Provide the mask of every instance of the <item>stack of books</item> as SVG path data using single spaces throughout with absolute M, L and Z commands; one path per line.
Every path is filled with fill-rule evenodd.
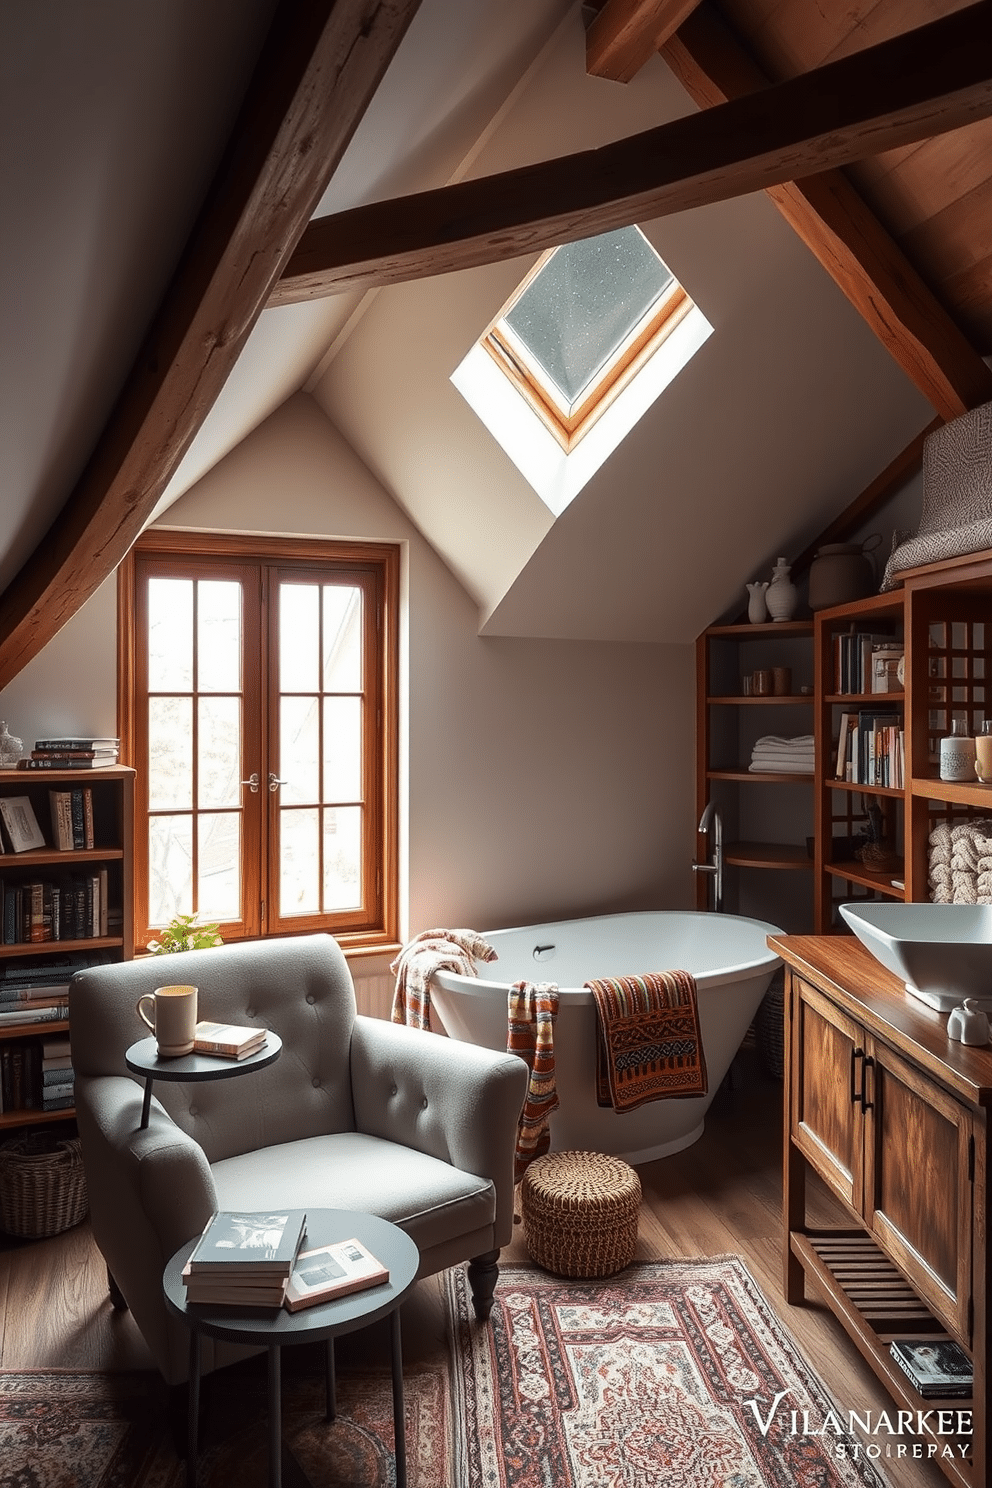
M 197 1023 L 194 1032 L 194 1052 L 213 1055 L 240 1061 L 262 1048 L 266 1043 L 267 1030 L 261 1027 L 223 1024 L 204 1020 Z
M 118 737 L 90 737 L 86 736 L 37 740 L 31 755 L 18 761 L 18 768 L 25 770 L 52 769 L 93 769 L 113 765 L 118 762 L 120 741 Z
M 246 1309 L 282 1307 L 287 1284 L 305 1235 L 306 1213 L 300 1209 L 279 1212 L 241 1212 L 221 1211 L 211 1217 L 183 1271 L 188 1303 Z
M 964 1349 L 951 1339 L 895 1339 L 890 1346 L 891 1355 L 912 1382 L 919 1394 L 925 1398 L 968 1398 L 973 1392 L 973 1364 Z
M 74 1080 L 69 1039 L 67 1035 L 53 1035 L 42 1038 L 41 1077 L 41 1107 L 46 1111 L 70 1109 L 74 1102 L 73 1084 Z

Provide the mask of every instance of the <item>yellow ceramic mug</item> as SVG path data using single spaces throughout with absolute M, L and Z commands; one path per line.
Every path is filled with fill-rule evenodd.
M 156 1036 L 159 1056 L 164 1058 L 177 1057 L 190 1053 L 193 1049 L 197 1019 L 198 987 L 189 985 L 170 985 L 156 989 L 153 993 L 142 996 L 135 1005 L 137 1013 Z M 145 1004 L 150 1005 L 151 1017 L 145 1008 Z

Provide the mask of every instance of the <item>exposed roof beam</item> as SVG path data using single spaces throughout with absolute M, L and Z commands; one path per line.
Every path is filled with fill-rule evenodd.
M 605 5 L 588 29 L 586 41 L 587 72 L 591 75 L 624 83 L 629 82 L 694 9 L 700 0 L 607 0 Z
M 992 373 L 854 187 L 839 169 L 768 188 L 768 195 L 921 392 L 946 420 L 992 398 Z M 662 55 L 696 102 L 708 108 L 766 88 L 768 80 L 710 7 L 704 4 L 662 48 Z
M 0 689 L 52 638 L 115 567 L 132 545 L 227 378 L 281 268 L 317 204 L 421 0 L 281 0 L 224 157 L 176 273 L 84 473 L 46 537 L 0 597 Z
M 781 84 L 604 147 L 320 219 L 309 226 L 275 290 L 272 303 L 284 304 L 350 289 L 406 281 L 534 253 L 564 242 L 740 195 L 822 171 L 868 154 L 937 134 L 992 113 L 992 0 L 979 4 Z

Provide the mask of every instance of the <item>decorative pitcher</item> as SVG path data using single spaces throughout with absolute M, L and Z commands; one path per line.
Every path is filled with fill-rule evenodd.
M 796 587 L 790 579 L 791 565 L 781 556 L 773 570 L 772 579 L 765 598 L 768 610 L 774 621 L 779 622 L 791 619 L 795 611 L 798 598 Z
M 758 624 L 767 621 L 768 613 L 765 594 L 769 586 L 768 581 L 750 583 L 746 585 L 749 595 L 748 608 L 748 618 L 751 623 Z

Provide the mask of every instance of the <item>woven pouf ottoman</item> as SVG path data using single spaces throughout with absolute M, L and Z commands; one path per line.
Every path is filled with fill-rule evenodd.
M 636 1248 L 641 1185 L 635 1170 L 618 1158 L 592 1152 L 568 1151 L 551 1153 L 534 1160 L 526 1170 L 520 1184 L 524 1242 L 533 1261 L 555 1274 L 578 1278 L 598 1278 L 614 1274 L 632 1262 Z

